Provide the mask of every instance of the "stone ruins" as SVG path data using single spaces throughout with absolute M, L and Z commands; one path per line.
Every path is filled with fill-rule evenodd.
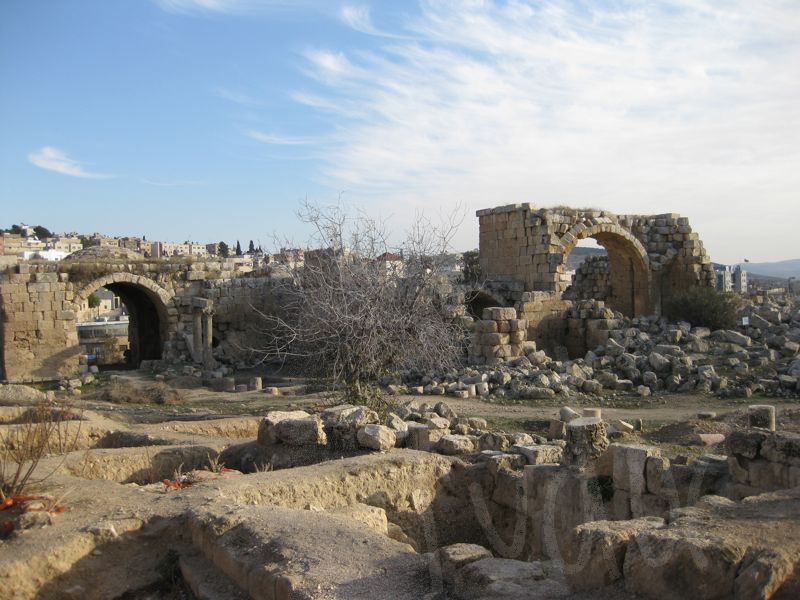
M 140 260 L 122 251 L 86 250 L 61 263 L 22 264 L 0 275 L 0 364 L 6 381 L 51 382 L 38 389 L 13 383 L 0 385 L 0 456 L 8 466 L 33 424 L 55 422 L 58 434 L 33 471 L 44 478 L 33 494 L 14 497 L 0 507 L 0 598 L 142 599 L 162 596 L 207 599 L 576 599 L 583 600 L 800 598 L 800 315 L 793 299 L 748 304 L 737 327 L 715 331 L 688 323 L 670 323 L 659 315 L 664 299 L 693 285 L 714 285 L 711 264 L 696 233 L 679 215 L 627 216 L 589 210 L 541 209 L 525 204 L 480 211 L 480 261 L 487 283 L 478 295 L 467 289 L 457 320 L 467 331 L 466 366 L 385 373 L 375 405 L 331 403 L 312 382 L 285 375 L 220 367 L 217 359 L 244 344 L 251 306 L 280 300 L 267 272 L 241 270 L 234 261 Z M 82 359 L 75 330 L 75 311 L 97 287 L 109 287 L 130 307 L 134 371 L 103 374 Z M 572 299 L 563 297 L 565 258 L 584 237 L 593 237 L 608 250 L 608 258 L 590 260 L 575 279 Z M 158 407 L 188 393 L 192 402 Z
M 62 262 L 19 264 L 0 276 L 0 378 L 15 382 L 47 381 L 75 375 L 81 371 L 81 359 L 76 326 L 76 311 L 92 292 L 104 286 L 120 297 L 130 312 L 133 355 L 130 360 L 135 367 L 145 360 L 187 361 L 212 367 L 211 347 L 242 330 L 250 315 L 247 311 L 251 305 L 259 306 L 265 296 L 269 295 L 271 284 L 266 272 L 245 271 L 233 260 L 188 260 L 184 258 L 168 260 L 147 260 L 135 253 L 119 248 L 91 247 L 74 253 Z
M 659 314 L 662 301 L 670 294 L 676 294 L 693 285 L 715 285 L 715 273 L 697 233 L 693 232 L 687 218 L 674 214 L 649 215 L 615 215 L 605 211 L 562 208 L 536 208 L 531 204 L 515 204 L 477 211 L 480 224 L 480 260 L 482 273 L 492 287 L 504 290 L 509 301 L 519 301 L 521 292 L 547 292 L 560 295 L 566 287 L 563 277 L 566 258 L 581 239 L 592 238 L 607 249 L 610 275 L 608 303 L 611 308 L 630 316 Z

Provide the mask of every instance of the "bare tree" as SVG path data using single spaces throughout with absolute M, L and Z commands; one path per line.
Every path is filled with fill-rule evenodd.
M 453 215 L 437 225 L 422 216 L 415 219 L 404 240 L 391 251 L 386 225 L 361 214 L 352 216 L 340 206 L 321 207 L 305 202 L 299 214 L 300 219 L 313 227 L 312 249 L 304 252 L 304 264 L 294 266 L 278 293 L 280 300 L 272 310 L 260 312 L 264 325 L 260 332 L 263 344 L 259 349 L 263 358 L 299 363 L 305 372 L 328 378 L 334 386 L 357 398 L 363 398 L 367 392 L 365 385 L 388 373 L 410 369 L 425 370 L 436 367 L 455 366 L 462 356 L 463 330 L 453 320 L 458 300 L 448 296 L 448 288 L 439 270 L 459 222 Z

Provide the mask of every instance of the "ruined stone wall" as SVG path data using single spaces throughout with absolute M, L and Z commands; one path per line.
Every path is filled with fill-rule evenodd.
M 194 330 L 194 298 L 210 300 L 210 307 L 218 306 L 219 314 L 215 316 L 215 330 L 223 338 L 231 331 L 243 329 L 247 320 L 242 310 L 260 297 L 270 285 L 266 272 L 252 270 L 252 266 L 233 259 L 200 261 L 175 259 L 168 261 L 111 262 L 102 260 L 23 263 L 9 268 L 0 275 L 0 322 L 2 326 L 0 358 L 0 377 L 9 381 L 41 381 L 57 379 L 79 372 L 81 359 L 76 326 L 76 311 L 89 294 L 100 287 L 109 286 L 122 296 L 129 292 L 131 297 L 153 304 L 159 322 L 162 358 L 169 360 L 192 360 L 188 341 Z
M 12 381 L 37 381 L 65 375 L 75 370 L 78 364 L 78 336 L 74 326 L 75 314 L 72 302 L 73 292 L 67 276 L 54 271 L 32 272 L 28 265 L 21 264 L 13 270 L 0 276 L 0 301 L 2 305 L 2 349 L 0 353 L 2 360 L 1 376 Z
M 608 301 L 611 307 L 631 316 L 659 313 L 663 298 L 694 285 L 713 285 L 714 273 L 709 259 L 697 234 L 692 231 L 687 218 L 674 214 L 648 215 L 615 215 L 604 211 L 561 208 L 537 209 L 531 204 L 516 204 L 477 211 L 480 223 L 480 259 L 482 272 L 487 279 L 510 282 L 512 286 L 520 284 L 525 291 L 543 291 L 559 294 L 564 291 L 563 274 L 567 256 L 581 239 L 592 237 L 608 250 L 612 294 Z
M 524 292 L 519 295 L 519 299 L 514 305 L 520 317 L 527 322 L 527 339 L 536 343 L 537 347 L 547 352 L 552 356 L 558 356 L 557 348 L 565 346 L 567 337 L 567 315 L 572 306 L 570 301 L 561 299 L 558 294 L 543 292 Z
M 607 451 L 585 469 L 576 470 L 558 463 L 561 448 L 547 445 L 533 446 L 524 457 L 513 453 L 524 449 L 516 447 L 487 460 L 491 477 L 484 479 L 484 493 L 489 513 L 496 531 L 493 547 L 500 555 L 512 558 L 538 559 L 545 558 L 558 559 L 569 553 L 573 529 L 582 524 L 600 520 L 620 521 L 643 517 L 665 517 L 671 509 L 692 505 L 705 494 L 725 494 L 731 492 L 730 479 L 725 458 L 706 454 L 690 464 L 675 464 L 661 455 L 660 448 L 631 444 L 611 444 Z
M 587 300 L 591 299 L 604 300 L 610 295 L 609 261 L 607 256 L 588 256 L 579 266 L 574 275 L 570 286 L 565 292 L 563 297 L 572 300 Z

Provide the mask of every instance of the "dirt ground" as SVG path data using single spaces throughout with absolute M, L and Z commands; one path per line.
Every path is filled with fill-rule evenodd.
M 720 398 L 706 394 L 664 394 L 643 398 L 636 396 L 612 396 L 586 400 L 557 398 L 550 400 L 519 400 L 484 398 L 459 399 L 447 396 L 390 396 L 391 401 L 402 403 L 410 401 L 432 404 L 444 400 L 461 416 L 486 418 L 490 428 L 546 435 L 550 419 L 557 417 L 559 409 L 566 404 L 579 412 L 583 407 L 602 408 L 605 421 L 620 419 L 633 423 L 640 418 L 642 422 L 642 432 L 627 437 L 626 441 L 639 441 L 664 447 L 674 446 L 675 453 L 686 445 L 689 454 L 697 454 L 703 448 L 697 446 L 695 435 L 701 433 L 727 433 L 733 423 L 744 425 L 748 404 L 768 404 L 776 406 L 779 425 L 782 430 L 800 431 L 800 402 L 755 396 L 748 398 Z M 198 420 L 245 416 L 261 416 L 271 410 L 303 409 L 307 410 L 339 403 L 335 396 L 319 391 L 307 392 L 319 387 L 303 379 L 265 377 L 264 386 L 278 386 L 282 395 L 272 396 L 260 391 L 233 393 L 217 392 L 200 386 L 190 378 L 175 378 L 168 383 L 180 390 L 181 399 L 178 403 L 161 405 L 100 402 L 90 399 L 98 394 L 90 389 L 78 403 L 109 418 L 129 424 L 157 423 L 163 421 Z M 154 382 L 153 375 L 138 371 L 122 371 L 105 375 L 95 387 L 100 390 L 107 385 L 111 376 L 143 386 Z M 698 419 L 699 412 L 716 412 L 716 419 Z M 245 383 L 250 374 L 237 376 Z
M 40 467 L 54 474 L 32 492 L 43 493 L 67 510 L 31 513 L 25 517 L 37 520 L 13 539 L 3 542 L 9 551 L 0 563 L 0 588 L 12 591 L 10 597 L 67 598 L 191 598 L 183 587 L 171 585 L 174 553 L 189 561 L 198 551 L 184 521 L 188 506 L 206 506 L 219 495 L 220 513 L 208 513 L 209 523 L 230 509 L 230 503 L 248 505 L 257 497 L 262 504 L 272 488 L 283 480 L 292 491 L 280 493 L 296 501 L 293 510 L 312 510 L 307 506 L 323 504 L 318 494 L 322 485 L 344 486 L 361 472 L 356 467 L 363 459 L 368 475 L 383 458 L 379 455 L 351 459 L 346 475 L 324 471 L 336 467 L 319 465 L 311 476 L 301 469 L 244 475 L 222 473 L 185 490 L 174 490 L 161 481 L 178 481 L 177 473 L 206 468 L 211 456 L 232 444 L 245 444 L 254 440 L 261 417 L 270 410 L 313 409 L 340 402 L 334 397 L 320 392 L 313 382 L 288 378 L 266 378 L 264 386 L 279 386 L 279 396 L 259 391 L 236 393 L 218 392 L 198 386 L 198 381 L 184 376 L 165 382 L 179 392 L 166 394 L 164 403 L 153 403 L 145 391 L 160 382 L 151 374 L 138 371 L 104 373 L 79 396 L 58 395 L 83 413 L 82 445 L 66 458 L 55 456 L 44 460 Z M 722 399 L 711 396 L 664 394 L 647 398 L 614 396 L 567 403 L 574 409 L 602 407 L 605 420 L 642 421 L 642 430 L 615 441 L 660 445 L 667 456 L 694 456 L 704 453 L 724 453 L 722 446 L 703 446 L 696 439 L 698 433 L 729 433 L 733 424 L 744 424 L 748 404 L 775 404 L 780 430 L 800 431 L 800 402 L 774 402 L 772 398 Z M 546 434 L 549 422 L 565 403 L 563 399 L 524 401 L 486 398 L 458 399 L 447 396 L 396 396 L 395 402 L 446 402 L 461 416 L 486 418 L 490 429 Z M 108 392 L 114 381 L 127 389 L 126 401 L 110 402 Z M 0 409 L 0 421 L 10 427 L 19 417 L 19 409 Z M 298 494 L 301 484 L 293 479 L 294 471 L 310 485 L 308 495 Z M 197 574 L 216 571 L 198 558 Z M 387 475 L 397 484 L 397 465 L 388 463 Z M 446 458 L 427 453 L 420 455 L 433 464 Z M 296 515 L 287 513 L 285 528 L 295 527 Z M 144 585 L 132 595 L 127 578 Z M 312 541 L 320 531 L 311 529 L 302 534 Z M 358 490 L 364 497 L 377 492 L 377 488 Z M 714 412 L 717 416 L 700 418 L 698 412 Z M 84 587 L 89 580 L 95 580 L 93 592 Z M 386 482 L 371 474 L 363 480 Z M 266 518 L 267 513 L 255 511 L 253 517 Z M 227 592 L 218 597 L 239 597 Z M 320 527 L 329 521 L 320 516 Z

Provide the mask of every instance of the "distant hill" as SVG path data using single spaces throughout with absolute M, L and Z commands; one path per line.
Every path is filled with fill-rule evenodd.
M 792 259 L 783 261 L 754 263 L 750 262 L 746 263 L 740 263 L 743 268 L 750 273 L 767 277 L 774 277 L 786 279 L 790 277 L 795 277 L 800 279 L 800 259 Z
M 565 270 L 576 270 L 581 263 L 589 256 L 600 255 L 605 255 L 607 254 L 606 250 L 602 248 L 580 247 L 575 247 L 568 256 Z
M 780 261 L 755 263 L 751 262 L 745 263 L 739 263 L 748 273 L 751 279 L 756 278 L 775 285 L 782 285 L 790 277 L 794 277 L 800 280 L 800 258 Z M 566 270 L 575 270 L 588 256 L 608 254 L 604 248 L 575 247 L 567 258 Z M 724 266 L 714 262 L 715 268 Z

